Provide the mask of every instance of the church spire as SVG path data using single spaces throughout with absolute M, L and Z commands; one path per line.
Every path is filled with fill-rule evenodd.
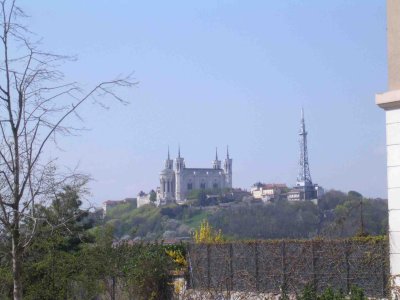
M 169 147 L 168 145 L 167 155 L 167 159 L 165 161 L 165 168 L 168 169 L 172 169 L 173 167 L 173 162 L 170 157 L 170 154 Z
M 224 163 L 224 171 L 226 178 L 225 186 L 229 188 L 232 188 L 232 159 L 230 158 L 229 151 L 229 147 L 227 144 L 226 153 L 226 157 Z
M 180 148 L 180 144 L 178 144 L 178 157 L 176 159 L 176 170 L 179 172 L 186 167 L 185 166 L 184 160 L 181 156 Z
M 213 162 L 213 169 L 221 169 L 221 161 L 218 160 L 218 151 L 216 146 L 215 156 L 215 160 Z

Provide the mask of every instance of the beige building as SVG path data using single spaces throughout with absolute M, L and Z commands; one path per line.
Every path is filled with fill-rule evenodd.
M 272 184 L 256 183 L 251 189 L 251 193 L 254 199 L 260 199 L 266 202 L 280 199 L 282 194 L 286 192 L 288 188 L 287 188 L 286 184 Z

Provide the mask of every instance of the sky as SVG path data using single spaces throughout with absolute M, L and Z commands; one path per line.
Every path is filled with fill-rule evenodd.
M 140 190 L 156 189 L 169 145 L 172 157 L 176 157 L 178 144 L 188 167 L 210 167 L 217 146 L 222 159 L 228 144 L 233 162 L 233 186 L 248 189 L 256 182 L 295 184 L 298 171 L 300 111 L 304 107 L 308 137 L 309 160 L 312 179 L 326 189 L 355 190 L 368 197 L 386 197 L 386 161 L 384 112 L 374 104 L 375 93 L 387 91 L 386 22 L 385 2 L 376 0 L 341 0 L 219 1 L 215 0 L 193 1 L 72 0 L 66 1 L 42 0 L 22 0 L 18 3 L 30 17 L 27 21 L 30 29 L 42 40 L 42 48 L 61 54 L 74 55 L 79 59 L 60 67 L 67 79 L 79 82 L 88 89 L 102 81 L 113 79 L 122 74 L 132 73 L 138 84 L 132 89 L 118 91 L 129 105 L 106 100 L 108 109 L 87 102 L 80 112 L 83 121 L 70 120 L 89 129 L 78 136 L 60 138 L 58 150 L 48 148 L 48 156 L 57 157 L 60 165 L 71 168 L 76 166 L 94 179 L 90 184 L 91 200 L 99 206 L 104 200 L 135 197 Z

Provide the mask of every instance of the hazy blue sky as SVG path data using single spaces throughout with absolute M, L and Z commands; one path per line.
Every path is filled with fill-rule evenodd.
M 374 104 L 374 93 L 385 91 L 387 87 L 385 1 L 374 0 L 296 1 L 190 1 L 74 0 L 64 1 L 44 0 L 24 1 L 19 3 L 31 17 L 29 21 L 32 30 L 42 37 L 44 48 L 60 53 L 77 55 L 79 60 L 63 67 L 67 77 L 81 82 L 87 87 L 122 74 L 133 72 L 140 85 L 122 94 L 131 104 L 127 106 L 112 104 L 109 111 L 87 103 L 81 114 L 85 121 L 83 125 L 92 129 L 81 136 L 59 141 L 64 152 L 50 154 L 58 155 L 63 166 L 73 166 L 78 163 L 81 170 L 89 173 L 96 179 L 91 185 L 92 199 L 98 203 L 108 199 L 118 199 L 135 196 L 140 190 L 147 191 L 158 186 L 158 175 L 164 164 L 168 144 L 175 158 L 179 142 L 187 167 L 209 167 L 217 145 L 222 156 L 228 143 L 233 160 L 234 186 L 248 189 L 255 181 L 295 183 L 297 174 L 300 109 L 304 106 L 309 137 L 310 168 L 313 181 L 328 189 L 357 190 L 365 195 L 386 197 L 386 182 L 384 112 Z

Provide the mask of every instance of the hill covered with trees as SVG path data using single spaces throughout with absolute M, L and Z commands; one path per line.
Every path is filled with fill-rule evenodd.
M 134 238 L 148 240 L 191 237 L 194 228 L 197 228 L 202 220 L 207 219 L 214 228 L 221 229 L 225 237 L 229 239 L 267 239 L 327 237 L 333 238 L 360 235 L 376 235 L 385 234 L 387 230 L 387 200 L 365 198 L 359 193 L 352 191 L 347 194 L 339 191 L 330 190 L 316 204 L 310 201 L 304 202 L 298 202 L 278 201 L 274 203 L 265 203 L 253 200 L 214 203 L 208 206 L 199 206 L 200 201 L 192 201 L 184 205 L 171 205 L 159 207 L 147 205 L 137 208 L 132 204 L 121 205 L 110 209 L 104 219 L 97 224 L 97 228 L 105 224 L 113 225 L 115 238 L 130 239 Z

